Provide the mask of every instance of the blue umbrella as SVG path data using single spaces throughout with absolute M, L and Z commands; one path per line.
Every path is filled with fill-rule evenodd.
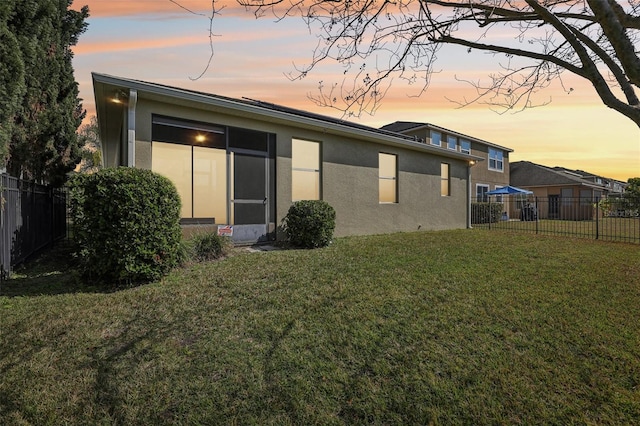
M 521 194 L 533 194 L 533 192 L 528 190 L 523 189 L 508 185 L 491 191 L 486 192 L 486 195 L 500 195 Z

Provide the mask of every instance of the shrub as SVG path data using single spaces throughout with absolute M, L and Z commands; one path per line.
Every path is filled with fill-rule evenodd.
M 335 210 L 327 202 L 320 200 L 304 200 L 295 202 L 289 209 L 287 214 L 283 222 L 283 229 L 289 240 L 292 245 L 305 248 L 314 248 L 327 246 L 331 241 L 335 226 Z
M 94 174 L 75 176 L 70 183 L 71 215 L 74 222 L 73 230 L 82 271 L 86 276 L 101 280 L 131 283 L 157 279 L 179 264 L 183 251 L 181 245 L 181 229 L 179 224 L 181 203 L 175 187 L 169 179 L 147 170 L 121 167 L 102 170 Z
M 501 218 L 504 207 L 502 203 L 471 203 L 471 210 L 472 224 L 497 223 Z
M 231 246 L 231 242 L 228 238 L 219 236 L 216 232 L 208 232 L 204 233 L 199 233 L 194 235 L 190 241 L 192 256 L 196 261 L 205 261 L 218 259 L 226 255 Z

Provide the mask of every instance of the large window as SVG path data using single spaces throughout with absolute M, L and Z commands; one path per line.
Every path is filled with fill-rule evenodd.
M 182 203 L 181 218 L 214 218 L 216 223 L 223 224 L 227 223 L 227 205 L 226 150 L 161 142 L 152 142 L 152 170 L 167 177 L 175 184 Z
M 479 202 L 488 202 L 488 197 L 486 194 L 489 190 L 489 185 L 477 184 L 476 187 L 476 201 Z
M 397 203 L 397 156 L 392 154 L 379 153 L 379 203 Z
M 205 219 L 208 224 L 214 218 L 216 224 L 264 224 L 268 217 L 275 217 L 275 203 L 269 204 L 271 192 L 268 162 L 271 154 L 275 152 L 275 135 L 253 130 L 212 124 L 153 114 L 152 121 L 151 170 L 170 178 L 176 187 L 182 202 L 181 217 L 187 221 Z
M 500 171 L 504 171 L 503 156 L 503 151 L 492 148 L 489 148 L 489 164 L 488 166 L 490 170 Z
M 298 139 L 292 139 L 292 201 L 307 200 L 319 200 L 321 196 L 320 179 L 320 143 Z
M 437 146 L 441 147 L 441 140 L 442 136 L 440 132 L 431 130 L 431 144 Z
M 441 196 L 450 196 L 450 165 L 446 163 L 441 163 Z
M 467 140 L 461 139 L 460 142 L 460 152 L 468 154 L 472 153 L 471 152 L 471 142 Z
M 453 150 L 457 150 L 457 138 L 454 136 L 448 135 L 447 138 L 447 145 L 448 149 Z

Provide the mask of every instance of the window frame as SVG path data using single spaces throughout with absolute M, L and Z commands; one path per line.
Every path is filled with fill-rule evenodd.
M 560 192 L 561 206 L 570 206 L 573 204 L 574 192 L 573 188 L 569 187 L 565 187 L 560 189 Z M 570 195 L 564 195 L 568 193 L 570 193 Z
M 151 144 L 151 170 L 169 178 L 175 186 L 181 196 L 182 206 L 180 215 L 182 221 L 212 220 L 217 224 L 228 224 L 228 154 L 226 149 L 159 141 L 153 140 Z M 211 173 L 203 175 L 210 179 L 215 174 L 216 181 L 223 180 L 216 188 L 211 187 L 203 192 L 210 193 L 215 193 L 219 201 L 224 200 L 224 212 L 219 210 L 216 203 L 213 208 L 204 201 L 209 199 L 201 197 L 203 187 L 208 186 L 201 184 L 203 174 L 201 168 L 202 164 L 215 166 L 209 169 Z M 185 180 L 178 180 L 172 173 L 176 170 L 175 166 L 171 167 L 172 171 L 168 173 L 162 166 L 161 159 L 165 156 L 159 156 L 159 152 L 166 152 L 173 149 L 171 161 L 174 164 L 180 161 L 186 161 L 187 166 L 184 170 L 189 177 Z M 176 149 L 182 152 L 182 156 L 177 155 Z M 202 214 L 204 210 L 213 214 Z M 218 191 L 210 191 L 214 188 Z M 221 164 L 222 168 L 218 168 Z
M 322 151 L 321 142 L 302 138 L 293 137 L 291 140 L 291 198 L 292 202 L 304 200 L 322 200 Z M 294 156 L 294 145 L 298 142 L 311 144 L 315 144 L 317 148 L 317 164 L 316 168 L 302 167 L 296 167 L 295 164 L 296 160 Z M 316 177 L 317 192 L 315 195 L 316 198 L 297 198 L 296 195 L 297 191 L 295 187 L 295 172 L 309 173 L 309 174 L 313 173 Z
M 438 131 L 434 130 L 431 130 L 430 133 L 430 144 L 435 146 L 442 147 L 442 133 Z M 434 143 L 434 135 L 438 135 L 438 143 Z
M 504 151 L 496 148 L 489 147 L 488 158 L 489 159 L 488 164 L 488 169 L 493 171 L 504 172 Z
M 488 198 L 489 196 L 485 194 L 490 191 L 490 186 L 486 184 L 481 184 L 477 183 L 476 186 L 476 192 L 475 190 L 476 198 L 476 202 L 480 203 L 481 202 L 488 202 Z M 486 190 L 479 196 L 478 188 L 479 189 L 481 188 L 485 188 Z
M 443 197 L 451 197 L 451 165 L 448 163 L 441 163 L 440 188 L 440 195 Z M 446 182 L 446 191 L 444 191 L 444 185 Z M 446 167 L 446 175 L 445 172 L 445 165 Z
M 398 194 L 398 155 L 390 153 L 382 152 L 378 152 L 378 188 L 379 196 L 378 198 L 379 204 L 397 204 L 399 199 Z M 381 166 L 383 162 L 381 160 L 386 157 L 393 158 L 394 166 L 394 175 L 383 175 L 383 171 Z M 393 181 L 393 201 L 388 201 L 383 199 L 383 184 L 389 181 Z
M 447 148 L 450 150 L 456 151 L 457 150 L 458 142 L 458 138 L 455 136 L 451 135 L 447 135 Z
M 463 153 L 467 154 L 471 154 L 471 141 L 464 139 L 460 139 L 460 152 Z M 464 143 L 465 144 L 468 144 L 468 149 L 463 148 Z

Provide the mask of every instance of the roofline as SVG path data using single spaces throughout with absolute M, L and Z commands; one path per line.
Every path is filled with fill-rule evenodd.
M 564 178 L 570 179 L 570 183 L 565 183 L 559 184 L 559 183 L 539 185 L 524 185 L 530 187 L 550 187 L 567 185 L 584 186 L 596 189 L 609 190 L 609 188 L 604 184 L 592 183 L 587 181 L 583 178 L 578 176 L 573 173 L 568 173 L 564 171 L 557 170 L 548 166 L 543 165 L 531 162 L 531 161 L 522 160 L 515 162 L 509 164 L 512 171 L 514 167 L 517 168 L 517 164 L 520 163 L 529 164 L 541 168 L 545 169 L 550 172 Z
M 405 130 L 419 130 L 424 128 L 437 130 L 446 133 L 450 134 L 484 144 L 493 147 L 509 152 L 513 152 L 514 150 L 510 148 L 499 145 L 485 140 L 474 137 L 452 130 L 436 125 L 430 123 L 406 122 L 415 124 L 416 125 Z
M 595 184 L 591 184 L 588 182 L 573 182 L 569 183 L 564 183 L 548 184 L 526 185 L 520 185 L 528 188 L 538 188 L 549 187 L 570 186 L 583 186 L 588 187 L 593 189 L 608 190 L 608 188 L 601 185 Z
M 304 116 L 284 111 L 280 111 L 260 105 L 254 101 L 250 102 L 223 96 L 198 92 L 180 88 L 92 72 L 95 96 L 95 84 L 98 83 L 124 87 L 138 91 L 138 97 L 143 92 L 159 95 L 235 110 L 242 113 L 259 116 L 268 121 L 276 120 L 296 123 L 300 125 L 319 128 L 326 132 L 345 134 L 362 139 L 388 145 L 401 147 L 419 151 L 432 153 L 437 156 L 477 162 L 484 161 L 482 157 L 456 152 L 443 150 L 424 143 L 414 142 L 410 137 L 401 135 L 397 133 L 335 119 L 327 116 L 309 113 L 314 116 Z M 294 111 L 291 107 L 287 109 Z M 265 101 L 264 105 L 269 105 Z

